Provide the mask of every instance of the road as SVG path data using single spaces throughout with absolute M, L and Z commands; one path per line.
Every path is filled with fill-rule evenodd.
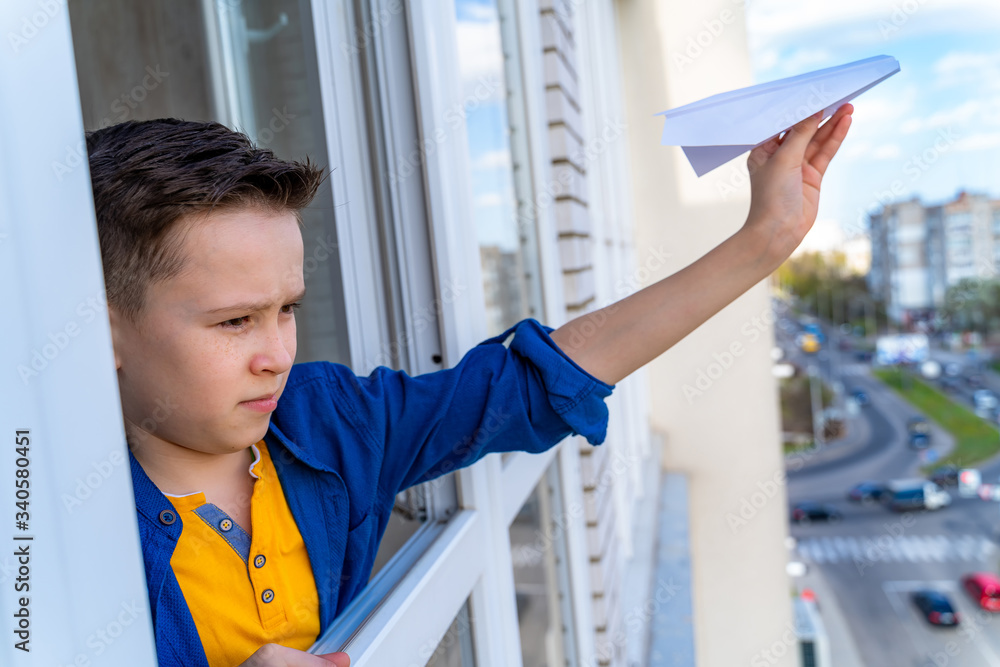
M 919 455 L 906 444 L 906 419 L 917 412 L 874 378 L 847 353 L 836 351 L 836 337 L 819 362 L 826 381 L 840 380 L 848 387 L 864 387 L 873 401 L 851 423 L 856 442 L 836 458 L 810 461 L 799 470 L 789 471 L 787 488 L 790 505 L 806 499 L 834 504 L 843 514 L 843 520 L 834 524 L 790 525 L 799 559 L 820 571 L 835 595 L 865 664 L 880 667 L 970 666 L 1000 666 L 1000 616 L 979 611 L 975 602 L 959 588 L 959 577 L 971 571 L 997 572 L 1000 567 L 1000 507 L 997 503 L 961 498 L 952 490 L 952 505 L 933 512 L 893 513 L 878 504 L 853 504 L 845 498 L 849 488 L 862 480 L 880 481 L 917 475 Z M 956 630 L 929 626 L 908 597 L 917 588 L 931 588 L 947 593 L 958 609 L 963 622 Z M 931 440 L 936 448 L 947 449 L 951 444 L 947 434 L 935 429 Z M 996 481 L 1000 473 L 1000 462 L 982 467 L 984 481 Z M 785 348 L 795 331 L 779 331 L 778 342 Z M 793 348 L 786 348 L 786 357 L 801 362 Z

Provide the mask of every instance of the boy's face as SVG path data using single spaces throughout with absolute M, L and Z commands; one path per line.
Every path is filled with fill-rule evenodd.
M 229 453 L 247 448 L 266 434 L 272 409 L 268 404 L 246 405 L 248 400 L 281 395 L 296 353 L 296 328 L 292 305 L 304 295 L 303 244 L 296 216 L 291 212 L 274 213 L 253 209 L 233 209 L 180 220 L 171 233 L 181 234 L 184 265 L 179 275 L 147 287 L 144 313 L 136 326 L 111 309 L 112 334 L 124 416 L 131 443 L 147 450 L 172 445 L 210 454 Z

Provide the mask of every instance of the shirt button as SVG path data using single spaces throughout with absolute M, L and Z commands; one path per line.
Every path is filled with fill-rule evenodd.
M 224 519 L 220 521 L 219 527 L 223 532 L 227 532 L 231 530 L 233 526 L 233 522 L 229 519 Z
M 265 589 L 262 594 L 261 597 L 264 603 L 270 603 L 274 598 L 274 593 L 272 589 Z
M 172 525 L 176 520 L 176 515 L 173 511 L 169 510 L 163 510 L 159 515 L 159 520 L 165 525 Z
M 264 555 L 257 555 L 254 559 L 254 565 L 256 568 L 260 568 L 264 566 L 266 559 Z

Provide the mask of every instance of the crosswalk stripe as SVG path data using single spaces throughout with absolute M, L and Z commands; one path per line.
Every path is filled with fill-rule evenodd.
M 875 536 L 825 536 L 799 539 L 796 548 L 800 557 L 817 564 L 846 562 L 863 563 L 879 563 L 906 562 L 921 563 L 958 561 L 987 561 L 995 556 L 997 548 L 992 541 L 981 536 L 965 535 L 956 536 L 932 535 L 911 535 L 895 537 L 887 535 Z

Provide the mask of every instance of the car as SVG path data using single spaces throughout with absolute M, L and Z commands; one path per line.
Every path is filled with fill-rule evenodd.
M 1000 403 L 994 393 L 988 389 L 978 389 L 973 392 L 973 402 L 976 408 L 979 409 L 989 410 L 996 409 Z
M 954 627 L 960 624 L 960 618 L 949 598 L 944 594 L 938 591 L 927 589 L 921 589 L 911 592 L 911 599 L 929 623 L 933 625 Z
M 977 373 L 973 373 L 965 377 L 966 384 L 971 388 L 982 388 L 984 385 L 984 379 L 982 374 Z
M 832 505 L 814 502 L 799 502 L 792 509 L 791 516 L 791 520 L 796 523 L 808 523 L 814 521 L 836 522 L 842 520 L 842 514 Z
M 880 499 L 890 509 L 897 511 L 904 511 L 916 509 L 936 510 L 949 505 L 952 501 L 950 494 L 939 487 L 935 482 L 920 478 L 892 480 L 885 485 L 885 491 Z
M 956 392 L 960 390 L 961 386 L 959 381 L 957 378 L 948 376 L 941 376 L 938 381 L 940 387 L 947 392 Z
M 914 449 L 924 449 L 930 446 L 930 439 L 928 433 L 911 432 L 909 435 L 909 446 Z
M 870 404 L 870 398 L 868 394 L 864 389 L 858 388 L 852 388 L 850 391 L 850 395 L 859 406 L 866 406 Z
M 907 421 L 907 428 L 910 433 L 928 433 L 930 430 L 930 425 L 927 418 L 919 415 L 909 418 Z
M 960 376 L 962 372 L 962 367 L 960 363 L 954 362 L 950 362 L 945 365 L 945 374 L 949 376 L 954 377 Z
M 959 469 L 953 465 L 944 465 L 933 469 L 928 476 L 929 480 L 940 486 L 958 486 Z
M 962 577 L 961 582 L 963 587 L 982 609 L 994 612 L 1000 612 L 1000 579 L 995 574 L 984 572 L 974 572 Z
M 855 502 L 868 502 L 881 500 L 882 495 L 885 489 L 882 484 L 872 481 L 863 481 L 852 487 L 848 493 L 848 499 Z

